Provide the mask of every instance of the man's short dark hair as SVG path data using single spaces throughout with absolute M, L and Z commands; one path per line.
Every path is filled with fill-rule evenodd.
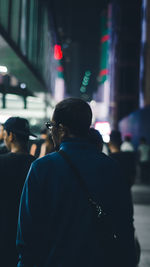
M 88 103 L 87 104 L 84 100 L 77 98 L 68 98 L 58 103 L 55 108 L 53 116 L 53 119 L 57 125 L 61 124 L 69 128 L 71 134 L 73 134 L 77 136 L 87 136 L 91 124 L 92 118 L 92 112 L 90 107 Z

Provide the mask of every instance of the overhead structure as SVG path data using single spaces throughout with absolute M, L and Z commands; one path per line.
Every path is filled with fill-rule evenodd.
M 0 65 L 7 66 L 8 72 L 16 76 L 21 82 L 25 83 L 32 92 L 47 92 L 53 93 L 52 91 L 55 86 L 55 80 L 57 76 L 57 63 L 54 57 L 54 46 L 57 42 L 57 38 L 52 15 L 49 8 L 48 1 L 36 0 L 29 1 L 25 0 L 15 1 L 17 0 L 0 0 Z
M 63 66 L 62 59 L 63 55 L 59 45 L 58 36 L 54 21 L 54 18 L 48 1 L 42 0 L 12 0 L 0 0 L 0 107 L 1 111 L 0 116 L 0 122 L 5 121 L 10 116 L 18 114 L 29 119 L 32 126 L 40 124 L 40 120 L 42 121 L 50 117 L 54 105 L 64 97 L 64 88 Z M 54 52 L 56 46 L 57 48 L 57 58 L 54 57 Z

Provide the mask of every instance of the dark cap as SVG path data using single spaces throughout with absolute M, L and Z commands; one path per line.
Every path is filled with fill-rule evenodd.
M 7 131 L 22 135 L 29 136 L 37 137 L 37 136 L 30 132 L 29 124 L 28 120 L 24 119 L 26 118 L 16 117 L 10 117 L 4 124 L 4 129 Z

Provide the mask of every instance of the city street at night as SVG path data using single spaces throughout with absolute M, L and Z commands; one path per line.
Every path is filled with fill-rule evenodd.
M 0 0 L 0 267 L 146 267 L 150 267 L 150 0 L 81 0 Z

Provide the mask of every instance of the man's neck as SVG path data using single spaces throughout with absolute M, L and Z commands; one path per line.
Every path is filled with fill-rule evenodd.
M 117 147 L 112 145 L 108 148 L 110 148 L 111 153 L 115 153 L 120 152 L 120 149 Z
M 22 153 L 27 154 L 28 153 L 27 149 L 24 148 L 18 145 L 16 145 L 12 144 L 11 148 L 11 152 L 14 153 Z

